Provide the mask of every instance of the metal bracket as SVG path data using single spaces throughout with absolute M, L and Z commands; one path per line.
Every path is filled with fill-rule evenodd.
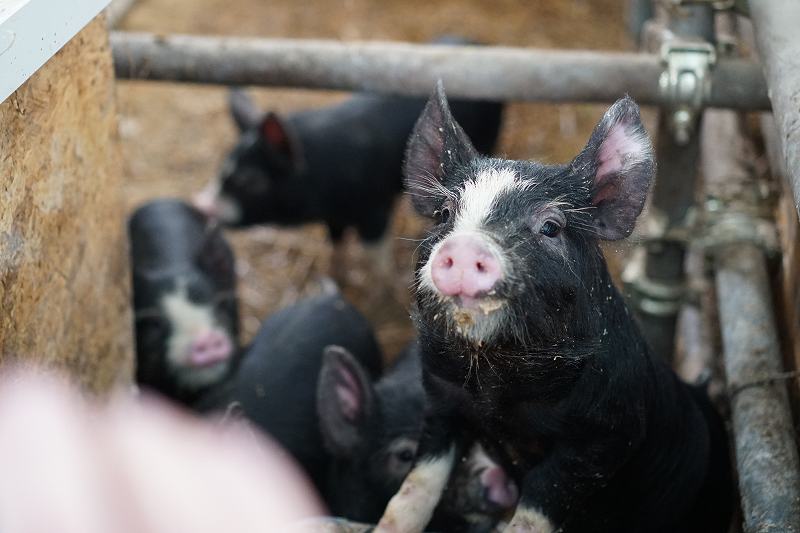
M 665 68 L 659 79 L 660 93 L 671 113 L 670 124 L 676 142 L 681 146 L 688 143 L 696 128 L 698 115 L 710 92 L 711 82 L 710 71 L 716 61 L 716 52 L 714 46 L 708 43 L 676 40 L 672 40 L 663 44 L 661 48 L 661 57 Z
M 666 317 L 676 315 L 685 299 L 687 290 L 684 283 L 670 283 L 660 280 L 654 280 L 648 276 L 645 269 L 646 255 L 646 248 L 642 246 L 636 248 L 622 273 L 622 280 L 626 290 L 626 294 L 630 299 L 637 310 L 652 316 Z
M 705 249 L 707 254 L 712 254 L 721 247 L 743 243 L 753 244 L 762 249 L 767 256 L 774 257 L 780 253 L 780 246 L 777 231 L 773 223 L 769 220 L 755 216 L 749 213 L 737 212 L 724 212 L 713 215 L 708 222 L 703 236 L 698 243 Z
M 664 317 L 676 315 L 689 295 L 684 281 L 675 282 L 653 279 L 646 274 L 646 261 L 649 247 L 658 245 L 665 242 L 675 242 L 688 243 L 693 236 L 691 229 L 695 224 L 694 210 L 690 209 L 685 218 L 679 225 L 670 227 L 666 215 L 651 204 L 643 223 L 637 234 L 637 245 L 621 275 L 626 294 L 639 311 L 652 316 Z

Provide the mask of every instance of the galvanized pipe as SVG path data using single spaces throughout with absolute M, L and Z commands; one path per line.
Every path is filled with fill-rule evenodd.
M 749 151 L 735 113 L 726 111 L 708 111 L 705 118 L 702 158 L 707 194 L 722 208 L 716 216 L 739 215 L 739 227 L 728 225 L 725 234 L 713 232 L 713 213 L 710 245 L 714 245 L 714 235 L 725 237 L 725 243 L 714 247 L 716 289 L 722 335 L 724 360 L 731 408 L 745 533 L 774 531 L 800 532 L 800 466 L 787 389 L 787 375 L 784 371 L 775 320 L 765 255 L 760 243 L 749 231 L 757 222 L 752 213 L 757 212 L 758 193 L 747 157 Z
M 610 52 L 540 50 L 523 48 L 425 45 L 382 42 L 351 42 L 171 35 L 114 32 L 111 36 L 117 78 L 239 85 L 255 85 L 355 91 L 362 90 L 405 95 L 428 96 L 437 79 L 443 79 L 450 95 L 463 98 L 502 100 L 612 102 L 627 92 L 643 104 L 661 104 L 658 81 L 662 66 L 657 55 Z M 769 108 L 769 103 L 763 78 L 756 63 L 738 60 L 724 60 L 716 68 L 708 105 L 752 110 Z
M 716 253 L 716 279 L 726 370 L 729 385 L 740 493 L 744 515 L 744 532 L 749 533 L 772 531 L 800 532 L 800 470 L 786 384 L 782 375 L 781 357 L 774 320 L 764 253 L 755 244 L 738 244 L 725 246 Z
M 770 92 L 774 113 L 780 134 L 783 155 L 789 184 L 793 192 L 796 209 L 800 215 L 800 89 L 800 32 L 800 3 L 796 0 L 749 0 L 751 18 L 754 26 L 757 47 L 762 60 Z

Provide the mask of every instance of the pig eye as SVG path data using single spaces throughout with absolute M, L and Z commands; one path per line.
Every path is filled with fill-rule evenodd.
M 556 221 L 547 219 L 542 225 L 540 229 L 541 234 L 551 238 L 558 236 L 561 230 L 561 227 Z
M 398 451 L 395 455 L 398 460 L 402 462 L 409 462 L 413 461 L 415 455 L 413 450 L 409 449 L 405 449 Z
M 410 469 L 416 456 L 418 444 L 416 440 L 405 437 L 400 437 L 392 442 L 388 447 L 386 456 L 387 460 L 386 465 L 387 472 L 395 479 L 402 480 Z

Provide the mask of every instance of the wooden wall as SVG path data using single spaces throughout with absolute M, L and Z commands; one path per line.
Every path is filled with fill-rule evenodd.
M 28 81 L 0 105 L 0 361 L 26 360 L 65 370 L 91 392 L 102 393 L 116 382 L 130 382 L 132 371 L 132 343 L 129 276 L 121 187 L 113 72 L 104 15 L 91 22 Z

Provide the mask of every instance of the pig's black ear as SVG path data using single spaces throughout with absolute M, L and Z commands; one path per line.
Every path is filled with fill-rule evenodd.
M 448 193 L 442 181 L 457 167 L 468 164 L 471 160 L 477 157 L 477 153 L 467 135 L 452 116 L 441 79 L 428 101 L 411 134 L 406 153 L 404 168 L 405 183 L 415 208 L 422 215 L 431 217 Z
M 243 132 L 249 129 L 257 127 L 262 119 L 263 114 L 244 90 L 238 88 L 229 90 L 228 101 L 231 115 L 238 129 Z
M 339 457 L 348 457 L 356 453 L 365 440 L 370 418 L 374 408 L 374 392 L 367 373 L 349 351 L 339 346 L 329 346 L 324 349 L 323 362 L 318 381 L 317 396 L 317 407 L 321 432 L 326 446 L 331 453 Z
M 627 95 L 610 107 L 594 130 L 587 145 L 571 164 L 573 172 L 589 183 L 584 183 L 591 192 L 592 213 L 594 230 L 598 237 L 608 240 L 617 240 L 629 236 L 634 228 L 636 219 L 642 210 L 655 172 L 655 159 L 652 144 L 641 122 L 638 105 Z
M 290 129 L 280 117 L 275 112 L 269 112 L 263 118 L 259 126 L 260 132 L 264 140 L 279 154 L 285 157 L 288 161 L 292 161 L 296 155 L 296 151 L 294 148 L 293 136 Z

